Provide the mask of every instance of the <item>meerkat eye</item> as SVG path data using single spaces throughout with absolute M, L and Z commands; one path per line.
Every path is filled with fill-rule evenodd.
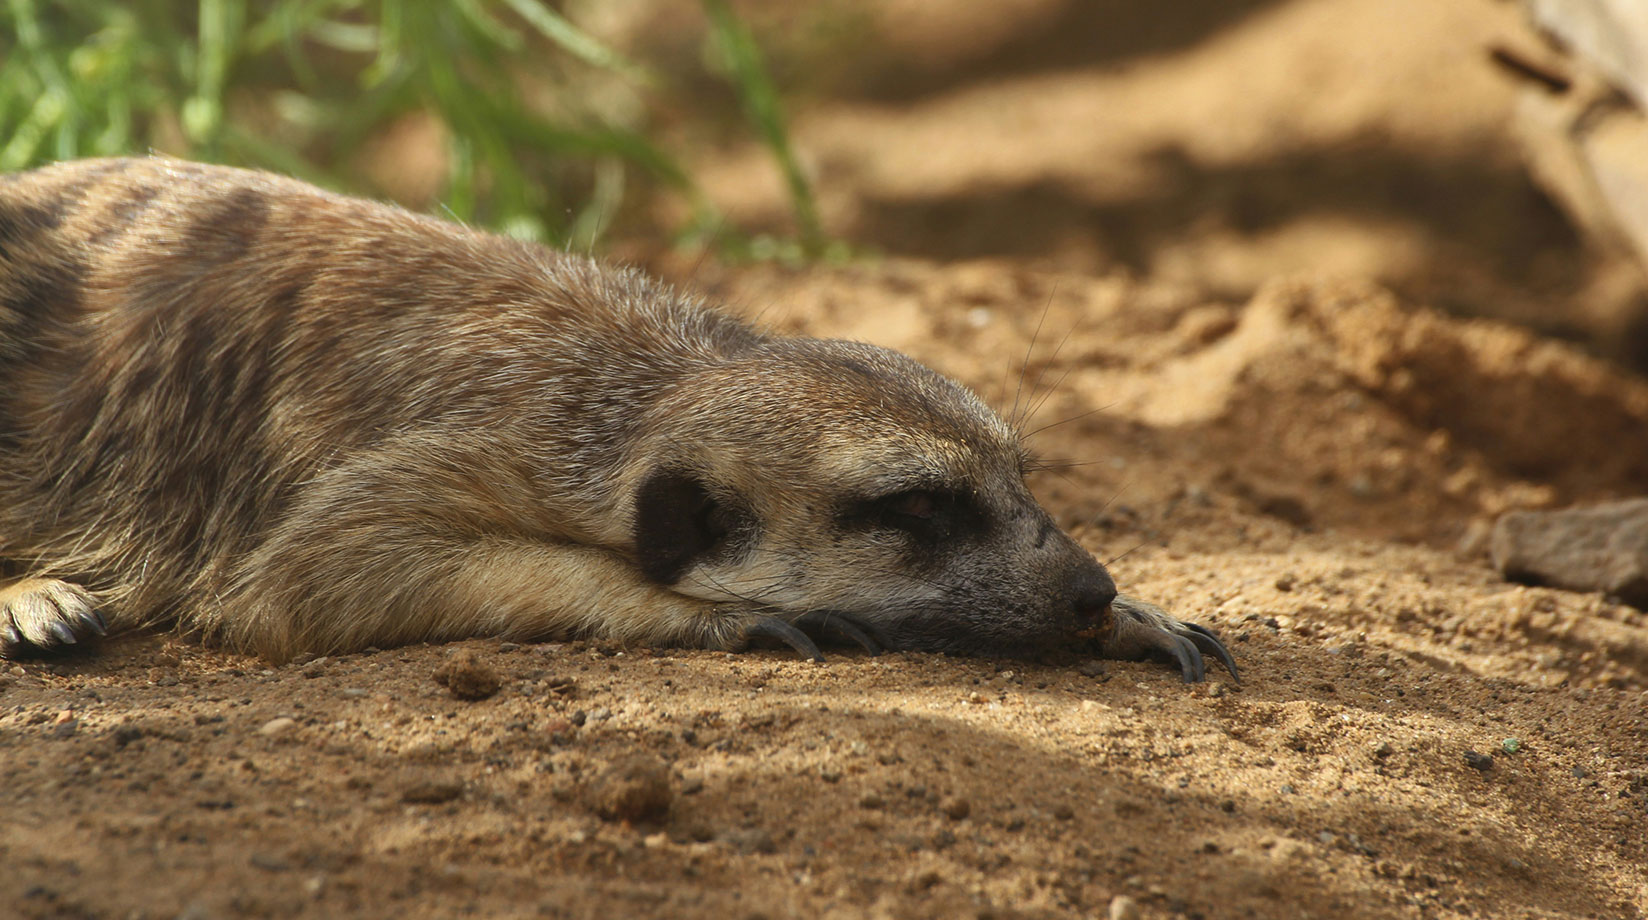
M 930 489 L 912 489 L 871 500 L 863 506 L 863 517 L 878 527 L 903 531 L 920 536 L 932 536 L 942 531 L 948 531 L 961 509 L 962 499 L 954 493 Z
M 940 497 L 930 490 L 913 490 L 892 496 L 885 500 L 885 510 L 894 515 L 920 520 L 930 520 L 938 510 Z
M 923 540 L 940 540 L 985 526 L 984 514 L 967 495 L 943 489 L 917 488 L 859 501 L 843 509 L 839 518 L 846 527 L 901 532 Z

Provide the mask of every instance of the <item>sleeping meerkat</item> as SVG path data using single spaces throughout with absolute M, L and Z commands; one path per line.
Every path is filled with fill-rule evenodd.
M 780 641 L 816 659 L 818 638 L 896 649 L 1023 655 L 1090 642 L 1109 657 L 1163 656 L 1201 680 L 1204 652 L 1235 668 L 1214 634 L 1117 593 L 1106 570 L 1057 526 L 1024 486 L 1025 455 L 1011 429 L 968 390 L 902 355 L 873 345 L 765 334 L 636 273 L 262 173 L 154 158 L 76 161 L 0 178 L 0 564 L 12 580 L 0 589 L 0 652 L 56 649 L 113 628 L 172 622 L 270 659 L 475 636 L 584 637 L 738 650 L 757 637 Z

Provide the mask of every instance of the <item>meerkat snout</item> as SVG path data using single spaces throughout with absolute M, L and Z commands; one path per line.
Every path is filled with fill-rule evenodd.
M 1078 634 L 1086 634 L 1092 638 L 1105 638 L 1112 624 L 1111 607 L 1118 593 L 1113 580 L 1107 571 L 1095 561 L 1092 568 L 1083 570 L 1072 578 L 1071 591 Z

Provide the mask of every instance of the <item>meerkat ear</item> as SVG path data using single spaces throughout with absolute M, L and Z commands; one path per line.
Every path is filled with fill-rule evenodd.
M 698 557 L 712 550 L 726 538 L 730 529 L 730 516 L 694 474 L 677 470 L 657 469 L 642 482 L 636 497 L 633 536 L 640 569 L 648 578 L 662 584 L 674 584 Z

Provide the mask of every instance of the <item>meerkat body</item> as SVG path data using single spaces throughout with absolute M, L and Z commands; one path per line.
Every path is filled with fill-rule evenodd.
M 1026 654 L 1095 636 L 1110 655 L 1169 654 L 1200 678 L 1202 650 L 1229 659 L 1212 634 L 1116 595 L 1105 570 L 1053 524 L 1022 484 L 1024 456 L 1011 430 L 964 388 L 900 355 L 871 345 L 767 335 L 634 273 L 257 172 L 153 158 L 73 162 L 0 178 L 0 561 L 14 580 L 0 590 L 0 652 L 60 647 L 112 627 L 177 622 L 270 658 L 472 636 L 602 636 L 643 643 L 733 648 L 767 635 L 815 655 L 808 632 L 909 649 Z

